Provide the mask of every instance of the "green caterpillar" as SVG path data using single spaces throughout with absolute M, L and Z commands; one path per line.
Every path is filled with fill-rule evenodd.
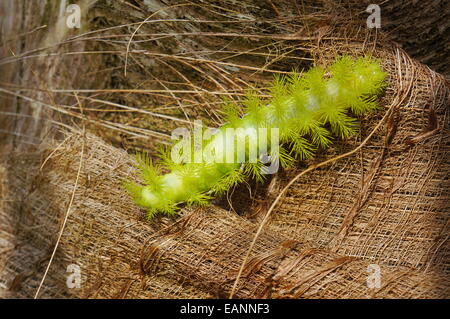
M 243 182 L 248 176 L 262 181 L 274 163 L 280 163 L 285 168 L 298 159 L 311 158 L 318 147 L 330 146 L 332 134 L 344 139 L 355 133 L 358 126 L 356 120 L 348 114 L 352 113 L 357 116 L 377 109 L 376 96 L 383 90 L 386 75 L 377 61 L 370 57 L 365 57 L 354 59 L 348 56 L 341 56 L 326 70 L 320 67 L 314 67 L 302 75 L 295 72 L 287 77 L 275 77 L 270 90 L 271 99 L 267 101 L 261 99 L 253 92 L 248 93 L 243 102 L 245 116 L 240 116 L 240 107 L 229 101 L 225 102 L 226 123 L 210 136 L 209 140 L 199 139 L 192 145 L 192 135 L 186 136 L 183 142 L 173 146 L 169 153 L 163 151 L 162 164 L 154 164 L 145 156 L 137 155 L 137 164 L 144 186 L 128 180 L 124 185 L 136 204 L 148 210 L 148 218 L 153 217 L 155 213 L 175 214 L 181 205 L 205 205 L 215 196 L 222 194 L 238 183 Z M 162 175 L 162 170 L 171 171 Z

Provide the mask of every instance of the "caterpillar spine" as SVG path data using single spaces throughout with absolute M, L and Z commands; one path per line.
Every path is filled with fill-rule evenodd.
M 284 168 L 290 165 L 297 159 L 303 160 L 312 157 L 317 148 L 330 146 L 333 134 L 343 139 L 355 134 L 358 125 L 356 119 L 348 114 L 360 115 L 377 109 L 376 97 L 383 89 L 386 75 L 377 61 L 370 57 L 365 57 L 354 59 L 348 56 L 341 56 L 326 70 L 320 67 L 314 67 L 302 75 L 295 72 L 287 77 L 275 77 L 270 90 L 272 98 L 268 101 L 261 100 L 254 92 L 248 93 L 243 103 L 246 115 L 240 116 L 239 107 L 230 101 L 225 102 L 226 122 L 208 142 L 197 149 L 190 147 L 188 152 L 171 149 L 171 154 L 178 153 L 184 160 L 176 163 L 166 152 L 162 157 L 162 164 L 154 164 L 145 156 L 137 155 L 137 165 L 143 184 L 128 180 L 124 185 L 137 205 L 147 209 L 149 219 L 157 213 L 174 214 L 183 205 L 206 205 L 210 199 L 225 192 L 248 177 L 260 180 L 264 179 L 262 155 L 267 153 L 272 162 L 279 161 Z M 229 157 L 234 161 L 194 161 L 198 157 L 202 158 L 206 150 L 217 157 Z M 278 137 L 260 135 L 261 129 L 272 130 L 277 129 Z M 252 156 L 252 150 L 249 146 L 252 142 L 257 144 L 256 152 L 257 160 L 249 160 Z M 227 129 L 234 129 L 251 133 L 227 135 Z M 245 145 L 241 153 L 229 146 L 235 144 Z M 161 173 L 163 166 L 171 172 L 165 174 Z

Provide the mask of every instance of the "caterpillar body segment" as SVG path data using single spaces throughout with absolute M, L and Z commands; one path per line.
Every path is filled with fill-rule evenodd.
M 327 69 L 314 67 L 302 75 L 295 72 L 287 77 L 275 77 L 270 90 L 271 100 L 261 100 L 255 93 L 249 93 L 243 103 L 246 115 L 240 116 L 239 107 L 229 101 L 225 103 L 226 123 L 216 130 L 207 141 L 203 141 L 200 145 L 188 145 L 181 150 L 172 148 L 172 158 L 165 156 L 164 164 L 170 172 L 162 175 L 160 166 L 154 164 L 144 156 L 137 156 L 137 166 L 141 174 L 142 184 L 129 181 L 125 183 L 125 187 L 138 205 L 148 210 L 148 216 L 152 217 L 156 213 L 174 214 L 183 205 L 206 205 L 213 196 L 222 194 L 238 183 L 242 182 L 248 177 L 263 180 L 265 169 L 271 163 L 278 162 L 283 166 L 288 166 L 296 159 L 302 160 L 312 157 L 317 148 L 329 146 L 332 142 L 332 135 L 344 139 L 355 133 L 358 127 L 357 120 L 351 115 L 358 116 L 377 109 L 376 98 L 381 92 L 385 84 L 386 75 L 377 61 L 369 57 L 355 59 L 348 56 L 341 56 Z M 181 161 L 173 161 L 173 154 L 183 157 Z M 192 143 L 192 135 L 188 140 Z

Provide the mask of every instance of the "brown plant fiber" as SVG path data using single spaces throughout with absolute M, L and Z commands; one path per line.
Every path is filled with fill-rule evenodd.
M 293 46 L 304 54 L 301 66 L 311 60 L 320 65 L 330 64 L 336 55 L 370 53 L 378 57 L 389 76 L 389 85 L 380 101 L 381 109 L 360 119 L 360 134 L 346 141 L 337 141 L 329 149 L 320 151 L 315 158 L 274 175 L 264 184 L 240 187 L 205 208 L 183 209 L 178 216 L 145 220 L 145 213 L 133 203 L 121 185 L 126 178 L 137 178 L 131 157 L 125 149 L 141 149 L 150 143 L 150 152 L 154 151 L 155 139 L 150 133 L 145 140 L 124 130 L 97 129 L 96 124 L 109 119 L 122 128 L 132 121 L 135 114 L 113 113 L 90 114 L 88 108 L 95 106 L 77 95 L 73 105 L 80 106 L 81 121 L 64 131 L 63 137 L 47 136 L 40 145 L 6 151 L 0 158 L 0 298 L 33 298 L 43 280 L 39 298 L 227 298 L 233 293 L 234 298 L 450 298 L 450 181 L 450 144 L 449 123 L 450 85 L 443 77 L 413 59 L 394 44 L 384 40 L 382 35 L 363 31 L 353 24 L 345 25 L 341 21 L 325 19 L 322 32 L 307 39 L 291 38 L 280 46 Z M 208 63 L 198 60 L 172 63 L 170 69 L 198 92 L 180 96 L 172 86 L 172 94 L 159 99 L 167 105 L 177 105 L 188 100 L 198 107 L 182 108 L 187 121 L 200 118 L 214 122 L 217 109 L 213 92 L 226 90 L 239 95 L 237 76 L 245 83 L 253 81 L 267 83 L 274 72 L 257 71 L 265 68 L 259 58 L 241 60 L 255 69 L 238 68 L 236 78 L 232 68 L 223 66 L 216 55 Z M 128 75 L 118 87 L 137 87 L 146 66 L 164 61 L 139 53 L 145 44 L 137 43 L 130 57 Z M 67 265 L 79 265 L 82 279 L 80 288 L 67 288 Z M 141 125 L 166 133 L 179 124 L 168 120 L 153 118 Z M 149 94 L 127 95 L 123 98 L 128 105 L 146 106 L 159 96 Z M 283 72 L 293 68 L 292 61 L 280 55 L 279 60 L 267 65 L 268 69 Z M 372 271 L 379 267 L 381 274 L 380 287 L 371 288 L 368 280 Z M 198 88 L 213 73 L 221 74 L 216 87 Z M 277 199 L 282 189 L 307 167 L 315 168 L 299 178 Z M 171 51 L 177 42 L 163 38 L 161 47 Z M 329 160 L 356 149 L 353 153 L 316 168 L 319 163 Z M 142 32 L 156 32 L 157 25 L 142 26 Z M 198 41 L 206 46 L 223 47 L 219 36 L 218 43 Z M 162 73 L 160 83 L 148 85 L 164 85 L 166 79 Z M 153 110 L 162 114 L 183 117 L 178 114 Z M 132 133 L 145 134 L 144 128 L 136 129 Z M 317 13 L 304 18 L 315 21 Z M 117 42 L 110 45 L 124 48 L 124 44 Z M 56 254 L 48 265 L 56 244 Z M 118 97 L 112 93 L 106 97 L 113 99 Z M 262 220 L 267 221 L 258 233 Z M 276 201 L 274 210 L 268 209 Z

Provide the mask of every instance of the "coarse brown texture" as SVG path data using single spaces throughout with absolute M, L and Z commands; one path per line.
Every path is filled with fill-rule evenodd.
M 371 261 L 352 257 L 339 255 L 326 250 L 313 248 L 290 237 L 269 230 L 260 236 L 253 254 L 245 266 L 235 297 L 242 298 L 418 298 L 438 298 L 449 295 L 448 280 L 444 275 L 426 274 L 415 269 L 404 267 L 389 267 L 385 265 L 374 265 Z M 144 247 L 145 253 L 140 259 L 147 273 L 157 273 L 161 271 L 184 276 L 194 286 L 216 293 L 216 297 L 227 298 L 243 258 L 253 237 L 256 225 L 214 207 L 214 209 L 198 210 L 182 219 Z M 369 289 L 367 282 L 371 267 L 379 267 L 382 275 L 382 285 L 377 289 Z
M 228 297 L 251 242 L 269 207 L 286 184 L 307 167 L 355 149 L 387 113 L 387 119 L 364 146 L 356 152 L 329 165 L 314 170 L 297 180 L 282 196 L 257 239 L 237 284 L 236 297 L 303 298 L 450 298 L 449 268 L 449 119 L 450 87 L 445 78 L 412 59 L 401 49 L 387 40 L 383 33 L 365 29 L 358 16 L 331 1 L 252 1 L 207 3 L 197 0 L 188 5 L 159 10 L 177 1 L 104 1 L 95 2 L 89 14 L 91 32 L 72 39 L 71 45 L 84 43 L 84 47 L 102 51 L 103 55 L 75 54 L 81 65 L 95 62 L 90 79 L 63 76 L 60 85 L 49 71 L 31 85 L 44 90 L 47 104 L 56 106 L 51 112 L 39 114 L 68 127 L 63 136 L 34 131 L 24 124 L 8 131 L 15 134 L 14 146 L 9 138 L 1 141 L 0 182 L 0 297 L 33 297 L 42 279 L 66 216 L 67 221 L 39 297 L 144 298 L 205 298 Z M 343 53 L 376 55 L 389 75 L 389 83 L 379 111 L 361 118 L 361 134 L 347 141 L 336 141 L 331 148 L 320 152 L 316 158 L 273 176 L 264 185 L 241 186 L 208 208 L 183 211 L 181 217 L 146 220 L 121 187 L 122 180 L 134 174 L 131 158 L 125 150 L 145 149 L 153 153 L 159 143 L 167 141 L 171 130 L 199 118 L 213 127 L 221 122 L 220 96 L 227 95 L 238 101 L 246 88 L 253 87 L 266 96 L 264 88 L 275 74 L 332 62 L 335 56 Z M 69 289 L 66 284 L 69 264 L 80 266 L 82 282 L 80 288 Z M 36 108 L 36 101 L 24 101 L 15 95 L 13 113 L 26 114 Z M 381 270 L 381 288 L 370 289 L 367 284 L 368 277 L 378 266 Z M 39 96 L 9 87 L 5 88 L 37 100 Z M 131 40 L 130 36 L 145 18 L 153 21 L 142 25 Z M 28 84 L 6 79 L 23 88 Z M 75 50 L 62 44 L 57 50 Z M 53 88 L 68 88 L 64 95 Z M 88 92 L 69 89 L 93 89 Z M 23 67 L 26 60 L 16 60 Z
M 7 0 L 0 3 L 1 26 L 0 39 L 1 43 L 0 52 L 1 81 L 0 92 L 1 97 L 0 104 L 1 115 L 0 120 L 0 152 L 3 145 L 7 145 L 25 149 L 33 145 L 39 144 L 47 135 L 54 136 L 65 122 L 73 124 L 72 117 L 77 117 L 79 113 L 73 113 L 73 109 L 78 109 L 74 98 L 63 94 L 57 97 L 50 91 L 56 87 L 60 89 L 68 89 L 86 86 L 93 88 L 103 85 L 104 81 L 89 71 L 98 65 L 100 60 L 99 56 L 93 55 L 85 56 L 80 53 L 88 49 L 89 43 L 81 41 L 75 42 L 66 40 L 85 29 L 70 29 L 66 27 L 65 16 L 60 16 L 59 2 L 53 1 L 21 1 Z M 82 0 L 78 2 L 81 9 L 83 23 L 86 12 L 92 4 L 92 0 Z
M 97 138 L 89 135 L 84 137 L 74 134 L 63 144 L 54 146 L 48 153 L 44 150 L 25 156 L 21 154 L 11 156 L 6 175 L 8 189 L 3 190 L 5 198 L 15 198 L 5 205 L 5 211 L 16 214 L 1 214 L 0 219 L 3 226 L 1 235 L 5 248 L 2 260 L 2 284 L 8 287 L 3 296 L 32 298 L 42 277 L 64 217 L 69 207 L 70 195 L 76 185 L 75 197 L 55 260 L 52 264 L 40 297 L 78 297 L 117 298 L 122 296 L 147 298 L 194 297 L 207 297 L 208 295 L 164 276 L 145 276 L 139 267 L 140 248 L 148 236 L 154 233 L 156 227 L 162 227 L 164 221 L 152 224 L 144 220 L 143 216 L 124 192 L 121 186 L 123 179 L 130 176 L 133 170 L 129 155 L 125 152 L 108 145 Z M 67 289 L 67 267 L 72 264 L 79 265 L 82 278 L 81 289 Z M 44 158 L 48 158 L 41 171 L 40 167 Z M 78 177 L 78 168 L 81 159 L 82 169 Z M 31 174 L 23 175 L 23 170 L 30 170 Z
M 358 154 L 341 160 L 328 167 L 315 171 L 293 184 L 272 215 L 271 226 L 308 242 L 314 242 L 317 247 L 325 247 L 345 255 L 361 257 L 391 265 L 402 265 L 449 274 L 449 229 L 448 202 L 450 195 L 448 178 L 449 166 L 448 106 L 450 98 L 448 84 L 443 78 L 437 76 L 427 68 L 413 61 L 399 50 L 388 58 L 385 68 L 390 74 L 391 82 L 384 98 L 384 105 L 396 108 L 382 129 Z M 268 193 L 262 193 L 262 206 L 269 196 L 274 197 L 285 182 L 299 173 L 298 169 L 286 172 L 285 178 L 274 180 Z M 362 137 L 375 125 L 379 118 L 371 116 L 362 124 Z M 338 153 L 343 153 L 356 147 L 360 141 L 356 139 L 342 144 Z
M 450 53 L 450 7 L 447 1 L 443 0 L 422 1 L 418 0 L 386 0 L 378 2 L 380 8 L 381 30 L 389 39 L 399 44 L 410 56 L 450 79 L 450 61 L 448 57 Z M 346 0 L 341 2 L 345 7 L 361 17 L 362 20 L 369 15 L 366 10 L 369 5 L 377 2 L 370 0 Z

